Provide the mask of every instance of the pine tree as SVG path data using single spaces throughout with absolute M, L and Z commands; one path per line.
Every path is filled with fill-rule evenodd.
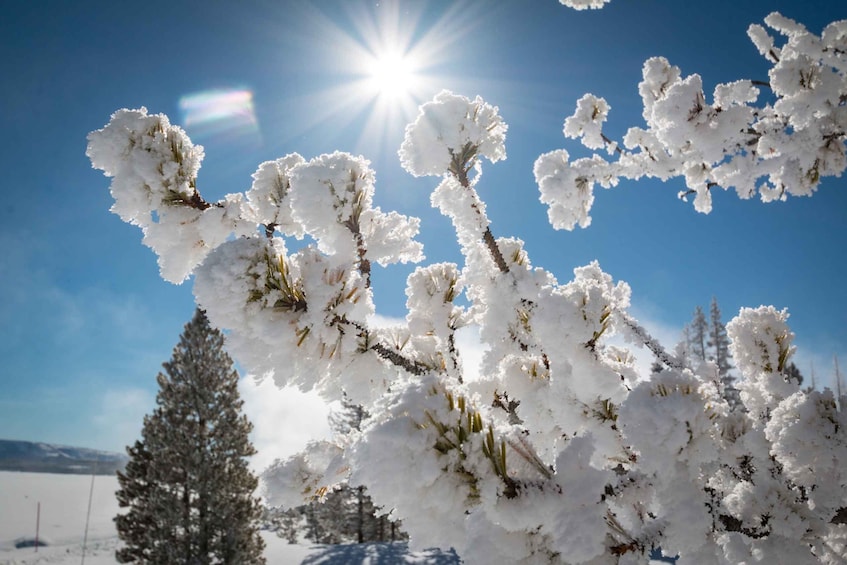
M 322 501 L 311 501 L 304 509 L 307 526 L 307 537 L 318 543 L 338 543 L 352 541 L 359 543 L 404 539 L 408 536 L 374 504 L 365 487 L 361 485 L 356 486 L 345 483 L 337 486 L 333 491 L 326 494 Z M 362 431 L 364 421 L 370 416 L 362 406 L 354 403 L 345 395 L 337 409 L 332 410 L 329 416 L 329 423 L 336 436 L 350 435 Z
M 816 389 L 816 377 L 814 363 L 812 360 L 811 364 L 810 385 L 808 390 L 811 391 Z
M 330 425 L 336 434 L 345 435 L 361 430 L 363 422 L 369 416 L 362 406 L 351 402 L 345 397 L 339 410 L 335 410 L 330 413 L 329 420 Z M 365 539 L 365 523 L 373 514 L 373 508 L 366 496 L 364 485 L 353 488 L 348 486 L 346 490 L 355 493 L 353 502 L 354 510 L 351 516 L 355 531 L 357 543 L 363 543 Z M 370 516 L 366 511 L 366 507 L 370 504 Z
M 380 542 L 406 540 L 408 536 L 397 521 L 392 520 L 375 505 L 363 486 L 353 487 L 343 483 L 331 492 L 327 493 L 321 501 L 313 500 L 306 505 L 291 510 L 305 515 L 305 536 L 316 543 L 327 544 Z
M 689 349 L 690 353 L 697 361 L 703 363 L 706 359 L 706 352 L 707 338 L 709 331 L 708 323 L 701 307 L 697 306 L 694 313 L 692 321 L 689 326 L 690 330 L 689 337 L 690 341 L 690 345 Z
M 801 372 L 794 362 L 789 362 L 785 367 L 783 371 L 783 375 L 787 381 L 794 381 L 798 385 L 803 386 L 804 378 Z
M 159 564 L 265 563 L 262 553 L 264 544 L 257 531 L 261 510 L 258 499 L 252 497 L 258 481 L 248 468 L 245 458 L 256 453 L 247 436 L 253 427 L 240 411 L 243 404 L 237 391 L 238 374 L 223 347 L 223 334 L 209 326 L 205 315 L 199 308 L 184 330 L 169 362 L 163 363 L 164 371 L 156 377 L 160 388 L 153 414 L 145 417 L 141 440 L 127 449 L 130 459 L 124 472 L 118 474 L 120 488 L 117 494 L 120 507 L 129 511 L 114 518 L 124 546 L 115 553 L 120 563 L 136 562 Z
M 725 326 L 721 318 L 721 312 L 715 297 L 713 297 L 710 306 L 710 314 L 707 345 L 710 349 L 710 360 L 714 362 L 717 368 L 717 376 L 720 383 L 722 395 L 727 401 L 732 409 L 737 409 L 743 406 L 738 389 L 734 386 L 735 378 L 730 372 L 732 368 L 731 355 L 729 348 L 730 343 Z
M 710 315 L 707 346 L 711 348 L 711 352 L 710 359 L 716 364 L 718 371 L 718 376 L 722 379 L 726 377 L 732 367 L 730 362 L 731 356 L 729 349 L 729 340 L 727 336 L 726 328 L 721 318 L 721 312 L 715 297 L 713 297 L 710 306 Z
M 296 509 L 290 509 L 282 512 L 282 513 L 278 535 L 285 538 L 289 544 L 296 544 L 298 541 L 298 531 L 297 527 L 300 521 L 301 513 Z
M 340 408 L 331 411 L 328 417 L 330 426 L 334 433 L 340 435 L 346 435 L 356 431 L 361 431 L 363 422 L 370 416 L 362 406 L 351 402 L 346 396 L 341 402 Z
M 673 352 L 674 358 L 679 362 L 682 367 L 691 369 L 692 365 L 691 344 L 692 342 L 690 325 L 685 325 L 682 330 L 681 340 L 675 345 Z

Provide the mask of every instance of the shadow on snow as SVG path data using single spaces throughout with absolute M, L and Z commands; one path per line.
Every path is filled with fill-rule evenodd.
M 302 565 L 346 565 L 358 563 L 366 563 L 370 565 L 393 565 L 401 563 L 428 565 L 457 565 L 462 562 L 453 550 L 445 551 L 438 549 L 430 549 L 414 552 L 410 552 L 406 543 L 364 543 L 362 544 L 343 544 L 337 545 L 315 546 L 317 551 L 302 561 Z

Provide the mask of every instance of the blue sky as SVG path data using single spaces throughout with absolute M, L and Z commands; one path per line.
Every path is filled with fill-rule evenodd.
M 609 191 L 598 190 L 589 229 L 558 233 L 549 226 L 532 174 L 533 161 L 543 152 L 565 147 L 574 157 L 589 153 L 561 135 L 562 123 L 586 91 L 606 98 L 612 108 L 605 133 L 618 140 L 628 127 L 643 125 L 637 87 L 645 58 L 662 54 L 686 74 L 700 73 L 708 95 L 716 83 L 745 78 L 766 79 L 767 66 L 745 34 L 747 27 L 776 9 L 819 33 L 826 23 L 847 17 L 847 5 L 829 0 L 715 0 L 708 2 L 613 0 L 604 10 L 576 12 L 553 0 L 462 2 L 288 2 L 154 1 L 5 2 L 0 20 L 0 106 L 2 193 L 0 215 L 0 436 L 118 450 L 135 439 L 156 393 L 155 377 L 194 310 L 190 281 L 177 287 L 160 280 L 154 254 L 140 244 L 141 232 L 109 213 L 108 180 L 92 168 L 85 155 L 86 133 L 103 126 L 115 109 L 144 106 L 182 125 L 207 154 L 197 184 L 208 201 L 248 188 L 258 163 L 295 151 L 309 158 L 335 149 L 365 154 L 377 172 L 377 205 L 422 218 L 426 261 L 460 260 L 450 224 L 428 205 L 435 179 L 415 179 L 401 170 L 396 153 L 415 107 L 409 99 L 375 98 L 364 83 L 363 54 L 403 40 L 418 57 L 418 80 L 410 96 L 422 103 L 444 88 L 496 104 L 509 127 L 506 162 L 486 166 L 480 187 L 496 235 L 521 237 L 533 261 L 567 280 L 572 269 L 597 258 L 605 271 L 633 286 L 634 314 L 667 340 L 674 341 L 697 305 L 705 306 L 716 295 L 727 321 L 740 307 L 769 304 L 790 309 L 801 371 L 808 374 L 814 359 L 819 383 L 828 384 L 833 354 L 847 352 L 847 295 L 844 291 L 847 206 L 847 178 L 826 179 L 814 197 L 767 205 L 716 193 L 714 211 L 706 217 L 675 197 L 683 182 L 628 181 Z M 320 424 L 303 425 L 303 409 L 314 412 L 314 405 L 289 394 L 245 385 L 244 393 L 257 426 L 259 448 L 283 450 Z M 250 94 L 253 116 L 198 126 L 180 107 L 193 95 L 223 90 Z M 394 267 L 374 273 L 377 308 L 382 316 L 404 316 L 404 280 L 411 268 Z

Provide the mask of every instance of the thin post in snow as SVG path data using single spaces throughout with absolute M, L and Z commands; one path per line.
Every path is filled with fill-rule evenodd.
M 82 547 L 81 565 L 84 565 L 85 561 L 86 548 L 90 517 L 92 502 L 93 495 L 94 481 L 96 473 L 96 462 L 92 474 L 91 479 L 89 496 L 84 536 Z
M 37 503 L 37 519 L 36 524 L 35 547 L 35 552 L 38 552 L 39 541 L 40 519 L 40 500 Z

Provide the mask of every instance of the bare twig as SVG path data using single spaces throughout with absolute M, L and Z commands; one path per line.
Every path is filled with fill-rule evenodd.
M 604 134 L 601 133 L 601 138 L 606 144 L 610 146 L 614 146 L 615 151 L 621 156 L 627 153 L 615 142 L 609 138 Z
M 489 227 L 488 226 L 483 234 L 483 240 L 499 270 L 503 273 L 509 273 L 509 268 Z

